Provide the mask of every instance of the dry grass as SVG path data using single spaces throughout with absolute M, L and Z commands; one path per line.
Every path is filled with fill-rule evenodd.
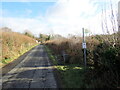
M 29 49 L 30 49 L 30 47 L 35 45 L 36 43 L 34 39 L 19 33 L 14 32 L 0 32 L 1 33 L 2 33 L 2 37 L 0 37 L 0 39 L 2 42 L 1 46 L 2 44 L 2 56 L 1 63 L 4 65 L 10 62 L 12 62 L 10 61 L 16 58 L 22 54 Z

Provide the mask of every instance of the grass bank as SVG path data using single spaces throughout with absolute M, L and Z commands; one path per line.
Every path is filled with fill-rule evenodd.
M 69 64 L 67 65 L 63 63 L 62 65 L 59 65 L 58 62 L 55 57 L 52 53 L 52 52 L 46 45 L 45 47 L 47 52 L 50 59 L 54 65 L 54 66 L 57 70 L 60 75 L 59 75 L 62 81 L 62 84 L 63 88 L 85 88 L 86 87 L 84 81 L 85 76 L 84 73 L 85 75 L 85 70 L 83 66 L 81 66 L 78 64 Z
M 3 59 L 0 63 L 2 63 L 1 67 L 3 67 L 8 64 L 15 60 L 19 57 L 33 48 L 39 44 L 37 44 L 32 46 L 31 46 L 23 50 L 20 50 L 20 53 L 16 54 L 16 55 L 6 59 Z
M 20 56 L 24 54 L 25 52 L 29 51 L 29 50 L 39 44 L 37 43 L 36 43 L 35 39 L 32 38 L 22 34 L 14 32 L 1 32 L 0 33 L 2 33 L 2 37 L 1 35 L 0 40 L 2 41 L 1 45 L 2 49 L 1 47 L 0 57 L 1 55 L 2 57 L 0 61 L 0 67 L 2 67 L 6 65 L 16 59 Z

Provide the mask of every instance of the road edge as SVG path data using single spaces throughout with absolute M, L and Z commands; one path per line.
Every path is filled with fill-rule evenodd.
M 50 63 L 53 67 L 53 74 L 55 78 L 57 85 L 58 88 L 64 88 L 63 83 L 62 85 L 63 81 L 62 83 L 61 77 L 57 69 L 56 67 L 55 69 L 55 66 L 53 62 L 50 58 L 48 54 L 48 51 L 46 49 L 46 45 L 44 45 L 45 51 L 47 53 Z
M 12 62 L 8 64 L 1 68 L 2 72 L 2 77 L 10 71 L 15 67 L 21 62 L 23 61 L 21 60 L 25 60 L 24 59 L 32 50 L 38 46 L 38 45 L 32 48 L 28 51 L 24 53 L 24 54 L 20 56 Z

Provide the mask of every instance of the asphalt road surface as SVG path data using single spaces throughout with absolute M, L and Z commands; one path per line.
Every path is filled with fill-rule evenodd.
M 27 54 L 20 63 L 7 73 L 2 77 L 2 86 L 3 90 L 5 87 L 6 89 L 9 88 L 57 88 L 57 84 L 53 73 L 53 67 L 50 63 L 49 59 L 46 52 L 45 53 L 44 47 L 43 45 L 39 45 L 37 46 Z

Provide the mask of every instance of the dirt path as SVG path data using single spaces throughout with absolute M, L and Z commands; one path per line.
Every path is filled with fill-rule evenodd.
M 37 47 L 35 48 L 30 52 L 29 53 L 19 64 L 5 75 L 2 77 L 3 83 L 2 88 L 57 88 L 57 86 L 55 78 L 53 73 L 53 69 L 52 65 L 51 65 L 46 52 L 45 53 L 44 46 L 42 45 L 37 45 L 39 46 L 35 46 Z

